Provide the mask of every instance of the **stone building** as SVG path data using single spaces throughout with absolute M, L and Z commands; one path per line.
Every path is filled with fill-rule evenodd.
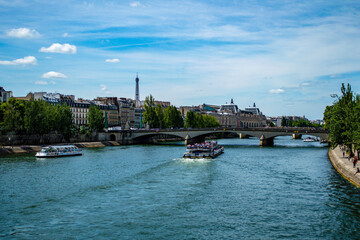
M 31 101 L 35 100 L 34 99 L 34 94 L 31 92 L 29 92 L 26 96 L 22 97 L 12 97 L 18 100 Z
M 200 106 L 180 106 L 178 109 L 184 118 L 185 116 L 186 118 L 186 114 L 190 111 L 192 111 L 196 113 L 204 113 L 204 112 Z
M 254 104 L 252 108 L 246 108 L 246 110 L 240 110 L 236 104 L 235 105 L 232 98 L 230 104 L 221 105 L 220 109 L 216 112 L 208 112 L 207 114 L 216 118 L 220 124 L 221 127 L 240 128 L 247 128 L 262 127 L 266 126 L 266 118 Z
M 142 108 L 135 108 L 134 125 L 135 128 L 142 128 L 144 127 L 143 120 L 143 112 L 146 111 Z
M 13 95 L 12 91 L 7 91 L 2 87 L 0 87 L 0 102 L 7 102 L 11 97 L 12 99 Z
M 113 126 L 117 126 L 119 125 L 119 121 L 118 108 L 116 105 L 108 104 L 109 105 L 101 104 L 95 104 L 102 110 L 105 120 L 106 124 L 108 127 Z
M 119 98 L 121 99 L 118 99 L 119 108 L 118 112 L 119 116 L 119 122 L 120 126 L 124 129 L 132 127 L 135 125 L 135 111 L 134 104 L 132 99 L 123 98 Z
M 81 126 L 88 125 L 88 117 L 87 117 L 91 103 L 80 99 L 80 101 L 78 100 L 74 100 L 73 102 L 69 103 L 67 103 L 70 107 L 73 114 L 73 120 L 76 125 Z

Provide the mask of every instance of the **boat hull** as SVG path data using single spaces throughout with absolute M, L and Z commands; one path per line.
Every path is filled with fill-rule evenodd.
M 183 156 L 183 158 L 197 159 L 206 158 L 212 159 L 215 158 L 220 155 L 224 152 L 223 148 L 220 149 L 216 150 L 213 152 L 197 153 L 185 153 Z
M 81 154 L 83 153 L 74 153 L 72 154 L 68 154 L 52 155 L 44 155 L 36 154 L 35 156 L 38 158 L 51 158 L 64 157 L 79 156 L 83 155 Z
M 57 146 L 51 146 L 43 147 L 41 151 L 36 153 L 35 157 L 40 158 L 49 158 L 64 157 L 77 156 L 82 155 L 82 150 L 77 147 L 73 145 L 61 145 Z

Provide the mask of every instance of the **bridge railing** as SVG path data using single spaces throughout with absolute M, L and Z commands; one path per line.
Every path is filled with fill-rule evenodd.
M 243 131 L 272 132 L 279 132 L 304 133 L 329 133 L 329 131 L 321 128 L 307 127 L 266 127 L 248 128 L 246 127 L 240 128 L 222 127 L 220 128 L 176 128 L 170 129 L 172 128 L 161 129 L 157 128 L 147 129 L 135 129 L 111 130 L 107 131 L 110 132 L 183 132 L 208 131 L 221 132 L 228 131 L 232 131 L 239 132 Z

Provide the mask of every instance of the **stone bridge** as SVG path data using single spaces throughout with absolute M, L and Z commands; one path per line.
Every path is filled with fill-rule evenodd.
M 185 140 L 185 144 L 191 144 L 197 142 L 203 142 L 207 136 L 218 134 L 230 134 L 230 133 L 238 135 L 240 138 L 255 137 L 259 138 L 260 142 L 260 146 L 272 146 L 274 143 L 274 138 L 278 136 L 291 136 L 295 139 L 299 139 L 303 135 L 310 135 L 324 140 L 328 140 L 329 134 L 327 130 L 312 128 L 277 127 L 267 127 L 263 128 L 222 128 L 200 129 L 155 129 L 147 130 L 143 129 L 139 130 L 124 130 L 110 131 L 105 133 L 104 140 L 117 141 L 124 143 L 150 143 L 154 137 L 168 136 L 169 138 L 174 137 L 179 139 Z

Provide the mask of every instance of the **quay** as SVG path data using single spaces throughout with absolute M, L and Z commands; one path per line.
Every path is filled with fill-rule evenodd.
M 22 146 L 4 146 L 0 147 L 0 157 L 1 155 L 14 154 L 20 154 L 37 152 L 41 151 L 42 147 L 41 145 L 24 145 Z M 87 142 L 71 143 L 74 145 L 80 148 L 104 147 L 107 146 L 118 146 L 122 145 L 115 141 L 104 141 L 100 142 Z M 56 145 L 64 145 L 62 144 L 53 144 Z
M 359 188 L 360 188 L 360 173 L 355 174 L 357 167 L 360 167 L 358 164 L 354 169 L 353 164 L 353 162 L 348 160 L 348 156 L 343 157 L 342 151 L 341 151 L 339 146 L 334 149 L 329 148 L 328 155 L 329 159 L 331 163 L 336 170 L 341 176 L 354 185 Z
M 265 127 L 263 128 L 222 128 L 200 129 L 150 129 L 128 130 L 121 130 L 93 133 L 90 137 L 86 138 L 81 137 L 70 139 L 70 141 L 65 142 L 62 136 L 54 136 L 50 135 L 44 138 L 48 141 L 41 141 L 41 136 L 21 136 L 23 135 L 12 136 L 11 144 L 9 144 L 7 136 L 3 136 L 1 140 L 0 155 L 15 153 L 23 153 L 40 151 L 42 145 L 46 145 L 69 144 L 73 144 L 79 147 L 96 147 L 139 144 L 149 144 L 167 141 L 184 141 L 185 145 L 204 142 L 206 137 L 216 136 L 220 138 L 225 134 L 231 134 L 240 138 L 258 137 L 260 146 L 274 146 L 274 137 L 281 136 L 291 136 L 295 139 L 301 138 L 302 135 L 309 135 L 317 137 L 321 139 L 328 140 L 328 131 L 322 129 L 306 128 L 282 127 Z

